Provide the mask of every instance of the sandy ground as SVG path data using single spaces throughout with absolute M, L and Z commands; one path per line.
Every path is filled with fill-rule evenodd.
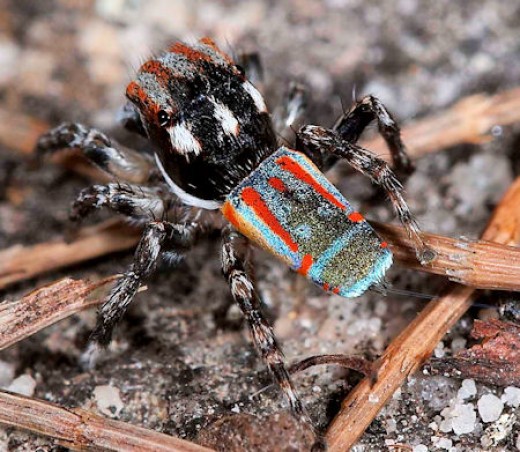
M 405 0 L 396 1 L 324 0 L 249 1 L 105 0 L 79 2 L 71 0 L 0 0 L 0 109 L 28 114 L 52 124 L 75 119 L 98 127 L 130 146 L 136 141 L 118 125 L 115 114 L 124 101 L 124 90 L 136 67 L 150 55 L 178 39 L 211 36 L 230 52 L 259 50 L 265 65 L 267 101 L 274 108 L 291 79 L 307 84 L 313 95 L 307 122 L 330 126 L 341 112 L 341 104 L 349 105 L 354 87 L 358 95 L 369 93 L 379 96 L 403 123 L 440 110 L 469 93 L 493 93 L 516 85 L 520 77 L 520 4 L 512 1 L 487 0 L 462 2 Z M 95 371 L 84 373 L 76 362 L 95 320 L 94 312 L 87 312 L 61 322 L 0 354 L 0 384 L 66 406 L 80 406 L 116 418 L 225 450 L 308 450 L 308 437 L 291 418 L 277 390 L 269 386 L 269 377 L 250 343 L 246 329 L 233 309 L 224 320 L 215 313 L 231 299 L 220 273 L 218 239 L 204 240 L 177 269 L 162 268 L 148 283 L 148 290 L 140 295 L 119 328 L 108 353 Z M 518 411 L 502 389 L 444 377 L 417 374 L 399 391 L 366 432 L 355 450 L 394 450 L 399 443 L 419 452 L 430 450 L 515 450 L 519 430 Z M 256 254 L 258 287 L 276 321 L 276 330 L 289 361 L 320 353 L 357 354 L 372 359 L 381 354 L 386 344 L 413 318 L 424 302 L 411 298 L 369 294 L 351 301 L 327 296 L 300 279 L 273 258 L 260 251 Z M 407 198 L 423 229 L 445 235 L 477 237 L 493 208 L 520 169 L 518 127 L 496 128 L 494 139 L 485 144 L 459 146 L 421 159 L 413 176 L 406 183 Z M 29 172 L 22 156 L 0 144 L 0 247 L 44 241 L 64 232 L 70 201 L 89 181 L 51 164 Z M 340 401 L 360 377 L 335 369 L 317 368 L 297 377 L 298 388 L 315 422 L 324 429 L 339 408 Z M 65 275 L 96 278 L 122 271 L 131 261 L 131 253 L 122 253 L 41 277 L 7 289 L 2 298 L 11 299 Z M 390 208 L 365 179 L 340 167 L 336 183 L 353 204 L 370 218 L 389 221 L 393 218 Z M 394 287 L 434 295 L 443 279 L 410 272 L 396 266 L 389 274 Z M 18 451 L 55 450 L 51 440 L 7 429 L 0 431 L 0 450 Z M 473 317 L 494 315 L 494 311 L 473 309 L 449 334 L 435 352 L 439 358 L 465 346 Z M 491 435 L 505 419 L 491 420 L 479 410 L 482 398 L 490 393 L 506 401 L 499 414 L 509 416 L 508 429 L 501 439 Z M 486 302 L 508 295 L 487 293 Z M 469 425 L 468 432 L 459 428 L 458 420 Z

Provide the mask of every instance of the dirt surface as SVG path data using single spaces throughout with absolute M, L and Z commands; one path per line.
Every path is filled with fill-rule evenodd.
M 313 94 L 307 122 L 330 126 L 352 98 L 351 92 L 378 95 L 402 123 L 440 110 L 466 95 L 477 92 L 494 93 L 516 85 L 520 77 L 520 4 L 513 1 L 421 1 L 331 0 L 316 2 L 307 0 L 257 1 L 99 0 L 91 3 L 67 0 L 0 0 L 0 111 L 22 113 L 53 125 L 72 120 L 99 127 L 129 146 L 143 147 L 143 143 L 120 128 L 115 117 L 124 100 L 124 89 L 139 63 L 175 40 L 209 35 L 230 52 L 258 50 L 265 64 L 267 103 L 275 107 L 291 79 L 305 83 Z M 117 331 L 115 340 L 95 371 L 83 372 L 77 361 L 95 320 L 95 312 L 86 312 L 56 325 L 0 353 L 0 385 L 69 407 L 78 406 L 227 451 L 309 450 L 308 433 L 296 425 L 254 350 L 234 308 L 224 320 L 218 314 L 231 298 L 221 274 L 217 236 L 202 241 L 177 269 L 163 268 L 151 278 Z M 363 436 L 355 450 L 394 450 L 399 444 L 417 452 L 432 450 L 513 450 L 520 449 L 518 411 L 514 390 L 419 373 L 408 380 Z M 305 282 L 273 258 L 260 251 L 255 256 L 257 280 L 289 362 L 318 353 L 348 353 L 375 359 L 424 303 L 412 297 L 387 296 L 371 293 L 352 301 L 326 295 Z M 457 146 L 419 160 L 416 171 L 405 184 L 409 203 L 423 229 L 444 235 L 478 237 L 493 208 L 520 169 L 520 127 L 493 128 L 494 138 L 486 144 Z M 64 233 L 68 207 L 76 194 L 91 181 L 49 163 L 36 171 L 26 168 L 27 156 L 6 145 L 0 135 L 0 247 L 41 242 Z M 299 390 L 316 424 L 325 429 L 359 375 L 321 366 L 296 377 Z M 130 251 L 69 268 L 8 288 L 1 297 L 9 300 L 65 275 L 95 279 L 122 271 L 132 262 Z M 335 180 L 342 191 L 368 218 L 391 221 L 391 209 L 365 179 L 340 167 Z M 496 309 L 471 309 L 434 352 L 440 358 L 465 346 L 474 317 L 498 316 Z M 394 287 L 434 295 L 444 280 L 394 267 L 388 276 Z M 0 451 L 52 450 L 52 440 L 5 428 L 0 434 Z M 517 295 L 488 293 L 480 301 L 515 300 Z M 492 408 L 501 408 L 497 417 L 486 411 L 490 401 Z

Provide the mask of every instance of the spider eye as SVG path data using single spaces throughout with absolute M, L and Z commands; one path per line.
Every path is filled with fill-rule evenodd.
M 236 68 L 240 74 L 240 75 L 245 76 L 246 74 L 246 72 L 243 66 L 236 64 L 238 65 L 235 65 Z
M 167 125 L 169 123 L 170 119 L 170 115 L 164 110 L 160 110 L 158 113 L 157 117 L 158 119 L 159 125 L 163 127 Z

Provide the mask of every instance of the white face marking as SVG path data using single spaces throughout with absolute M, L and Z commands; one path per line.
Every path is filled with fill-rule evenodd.
M 239 132 L 239 124 L 237 120 L 234 115 L 228 107 L 218 102 L 214 98 L 210 98 L 210 100 L 214 106 L 215 116 L 220 122 L 223 130 L 226 134 L 231 135 L 237 136 Z
M 247 81 L 243 83 L 243 86 L 247 93 L 250 95 L 254 102 L 259 112 L 265 112 L 267 111 L 267 107 L 263 98 L 259 91 L 249 82 Z
M 174 148 L 189 160 L 189 154 L 199 155 L 201 151 L 201 146 L 197 139 L 193 135 L 189 129 L 187 128 L 185 124 L 176 124 L 176 125 L 167 129 L 170 136 L 171 143 Z
M 198 198 L 186 192 L 180 187 L 176 184 L 173 181 L 166 172 L 157 154 L 155 154 L 155 160 L 158 167 L 168 185 L 171 189 L 173 193 L 179 197 L 184 204 L 193 206 L 209 210 L 215 210 L 221 208 L 221 202 L 217 201 L 205 200 Z

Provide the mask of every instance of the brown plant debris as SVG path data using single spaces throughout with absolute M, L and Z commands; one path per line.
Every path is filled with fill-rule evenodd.
M 83 409 L 65 409 L 51 403 L 2 391 L 0 391 L 0 423 L 12 426 L 55 438 L 62 445 L 76 451 L 99 450 L 126 452 L 157 452 L 161 451 L 194 452 L 207 452 L 212 450 L 201 446 L 151 430 L 118 421 L 107 419 Z
M 58 321 L 78 312 L 96 305 L 102 302 L 106 294 L 106 287 L 108 283 L 114 281 L 114 276 L 95 282 L 90 282 L 86 280 L 74 280 L 70 278 L 65 278 L 49 285 L 36 289 L 19 300 L 13 301 L 4 301 L 0 306 L 0 350 L 10 346 L 15 343 Z
M 136 245 L 139 239 L 140 234 L 138 230 L 118 221 L 108 221 L 95 226 L 82 228 L 75 240 L 69 243 L 63 238 L 57 238 L 51 241 L 31 246 L 15 245 L 0 252 L 0 290 L 16 282 L 22 281 L 57 269 L 112 253 L 128 249 Z
M 459 351 L 452 358 L 434 359 L 430 362 L 430 367 L 433 372 L 447 374 L 462 378 L 472 378 L 486 384 L 490 384 L 499 386 L 520 385 L 520 326 L 513 323 L 493 319 L 488 321 L 475 320 L 471 337 L 482 342 L 467 349 Z

